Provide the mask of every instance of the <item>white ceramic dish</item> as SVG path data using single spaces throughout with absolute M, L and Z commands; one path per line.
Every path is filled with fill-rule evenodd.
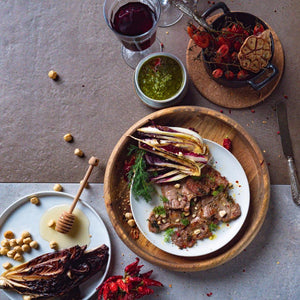
M 226 177 L 229 182 L 233 184 L 233 189 L 230 190 L 230 194 L 241 207 L 241 216 L 237 219 L 230 222 L 228 226 L 221 226 L 216 232 L 216 238 L 211 240 L 209 239 L 199 240 L 192 248 L 180 249 L 175 245 L 170 242 L 164 242 L 164 233 L 160 233 L 158 234 L 150 232 L 148 228 L 148 217 L 155 206 L 161 205 L 161 201 L 159 195 L 154 196 L 151 202 L 147 202 L 142 198 L 136 200 L 130 191 L 130 200 L 132 212 L 137 225 L 140 230 L 146 238 L 153 244 L 160 249 L 171 254 L 187 257 L 190 257 L 206 255 L 218 250 L 230 242 L 239 231 L 244 223 L 249 209 L 250 201 L 250 194 L 248 181 L 245 173 L 242 167 L 234 155 L 223 147 L 212 141 L 204 139 L 205 143 L 209 146 L 210 151 L 212 155 L 212 159 L 210 165 L 214 166 L 221 174 L 221 175 Z
M 56 205 L 70 204 L 75 196 L 60 192 L 40 192 L 25 196 L 10 205 L 0 216 L 0 235 L 2 240 L 4 232 L 8 230 L 12 230 L 16 236 L 20 236 L 23 230 L 28 230 L 32 235 L 33 239 L 37 240 L 39 244 L 39 249 L 34 249 L 29 253 L 25 253 L 24 257 L 27 262 L 37 256 L 53 251 L 49 247 L 49 242 L 44 240 L 40 237 L 39 228 L 40 219 L 46 211 Z M 105 243 L 109 248 L 109 256 L 107 265 L 105 269 L 98 273 L 80 286 L 81 295 L 83 300 L 89 299 L 96 291 L 97 286 L 100 285 L 105 278 L 109 268 L 111 257 L 111 245 L 108 232 L 101 218 L 91 206 L 80 200 L 77 204 L 76 208 L 80 209 L 88 218 L 90 223 L 90 229 L 91 239 L 87 249 L 93 249 Z M 23 299 L 22 296 L 13 291 L 3 290 L 10 299 L 14 300 Z M 14 265 L 20 264 L 15 261 L 5 256 L 0 256 L 0 262 L 1 274 L 5 271 L 2 267 L 2 263 L 9 261 Z M 31 204 L 29 200 L 34 195 L 40 199 L 40 204 L 38 206 Z
M 172 54 L 163 52 L 158 52 L 149 55 L 140 61 L 138 65 L 135 70 L 134 77 L 134 84 L 135 90 L 140 99 L 147 105 L 153 108 L 158 109 L 159 109 L 171 106 L 179 103 L 183 98 L 187 91 L 187 73 L 185 68 L 183 64 L 177 57 Z M 158 57 L 156 56 L 164 56 L 169 57 L 176 61 L 181 68 L 183 78 L 182 83 L 180 88 L 176 94 L 170 98 L 165 100 L 156 100 L 149 97 L 145 95 L 139 86 L 138 81 L 139 72 L 141 68 L 146 62 L 154 57 Z

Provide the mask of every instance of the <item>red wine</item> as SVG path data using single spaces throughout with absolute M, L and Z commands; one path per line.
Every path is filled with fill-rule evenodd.
M 118 33 L 128 36 L 135 36 L 143 34 L 150 30 L 153 26 L 156 20 L 156 16 L 149 6 L 143 3 L 139 2 L 130 2 L 120 7 L 114 16 L 112 26 Z M 122 40 L 125 47 L 131 50 L 136 51 L 144 50 L 151 46 L 151 45 L 155 40 L 155 31 L 154 34 L 146 40 L 141 41 L 137 40 L 131 41 L 126 41 Z

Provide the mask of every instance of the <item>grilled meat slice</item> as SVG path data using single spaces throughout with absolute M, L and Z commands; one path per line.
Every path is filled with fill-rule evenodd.
M 89 251 L 85 251 L 87 246 L 76 246 L 52 253 L 48 253 L 40 256 L 6 271 L 0 277 L 0 288 L 12 289 L 21 294 L 30 296 L 33 298 L 42 297 L 57 297 L 66 294 L 98 272 L 107 265 L 109 253 L 107 245 L 103 245 L 95 249 Z
M 225 190 L 229 184 L 228 180 L 224 177 L 216 170 L 212 167 L 208 165 L 207 165 L 202 169 L 202 173 L 200 177 L 198 178 L 193 177 L 189 177 L 186 181 L 186 185 L 189 190 L 197 196 L 201 197 L 207 195 L 208 195 L 213 191 L 214 191 L 220 187 L 221 187 Z

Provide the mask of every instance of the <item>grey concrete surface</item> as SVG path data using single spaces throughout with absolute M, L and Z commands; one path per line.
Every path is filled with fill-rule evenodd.
M 159 280 L 164 284 L 164 288 L 155 288 L 155 293 L 151 296 L 146 297 L 143 299 L 177 300 L 185 299 L 198 300 L 206 299 L 227 300 L 254 300 L 258 299 L 265 300 L 283 299 L 294 300 L 300 299 L 300 271 L 299 267 L 300 261 L 299 247 L 300 243 L 300 228 L 299 209 L 292 201 L 289 185 L 272 185 L 269 209 L 264 224 L 256 237 L 248 247 L 239 255 L 223 265 L 206 271 L 177 273 L 169 271 L 153 265 L 142 259 L 140 263 L 144 265 L 142 271 L 154 270 L 153 279 Z M 108 275 L 122 275 L 125 266 L 135 260 L 136 254 L 129 250 L 116 234 L 107 215 L 103 198 L 103 184 L 91 184 L 89 189 L 84 190 L 81 198 L 92 206 L 102 218 L 107 227 L 111 239 L 112 249 L 112 258 L 110 270 Z M 41 191 L 52 191 L 53 183 L 0 183 L 0 213 L 13 202 L 26 195 Z M 65 192 L 75 195 L 79 185 L 65 183 L 63 187 Z M 5 294 L 0 289 L 0 300 L 8 300 Z
M 92 174 L 91 180 L 96 183 L 103 183 L 104 172 L 109 156 L 118 140 L 127 129 L 143 117 L 154 111 L 143 104 L 135 94 L 133 86 L 133 71 L 122 60 L 119 42 L 105 23 L 102 12 L 104 0 L 44 1 L 7 0 L 0 3 L 0 182 L 79 182 L 84 174 L 89 156 L 95 155 L 100 158 L 100 169 Z M 286 161 L 281 148 L 277 122 L 274 107 L 277 102 L 286 99 L 288 108 L 291 135 L 298 169 L 300 169 L 300 100 L 299 71 L 300 59 L 299 54 L 300 2 L 296 0 L 273 0 L 262 1 L 224 0 L 231 10 L 245 11 L 256 15 L 267 22 L 276 32 L 283 46 L 285 54 L 285 70 L 282 80 L 271 96 L 263 102 L 251 108 L 229 110 L 215 105 L 200 95 L 191 83 L 182 104 L 202 106 L 224 112 L 244 127 L 255 139 L 263 152 L 269 167 L 272 184 L 289 184 Z M 185 63 L 185 54 L 189 39 L 185 31 L 188 18 L 184 17 L 174 26 L 158 29 L 157 36 L 165 46 L 165 51 L 173 53 Z M 60 80 L 54 81 L 48 78 L 47 74 L 50 69 L 57 71 Z M 74 135 L 74 142 L 70 144 L 64 142 L 63 135 L 69 132 Z M 81 159 L 73 155 L 74 148 L 81 148 L 85 154 L 85 158 Z M 199 1 L 198 9 L 202 11 L 209 6 L 209 1 Z

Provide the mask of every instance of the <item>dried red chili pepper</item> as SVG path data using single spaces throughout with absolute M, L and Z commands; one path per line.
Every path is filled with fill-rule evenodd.
M 153 280 L 149 278 L 153 271 L 153 270 L 141 274 L 140 270 L 144 265 L 138 265 L 140 259 L 136 257 L 136 261 L 125 267 L 125 276 L 113 276 L 109 278 L 97 288 L 98 292 L 98 300 L 104 299 L 105 300 L 133 300 L 141 298 L 146 295 L 153 294 L 154 291 L 147 286 L 163 286 L 159 281 Z
M 231 152 L 232 150 L 232 142 L 229 138 L 225 138 L 223 141 L 223 147 L 227 149 L 227 150 Z

